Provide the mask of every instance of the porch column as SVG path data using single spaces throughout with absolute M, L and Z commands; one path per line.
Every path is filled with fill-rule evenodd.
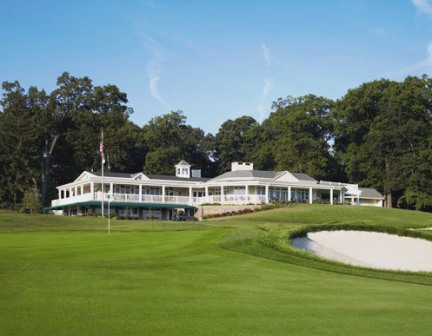
M 333 188 L 331 188 L 330 191 L 330 204 L 334 205 L 333 204 Z
M 162 203 L 165 203 L 165 194 L 166 190 L 165 192 L 165 187 L 163 184 L 162 189 Z
M 113 183 L 110 183 L 110 188 L 109 192 L 111 196 L 111 201 L 113 199 L 114 195 L 113 196 L 114 192 L 114 188 Z
M 312 204 L 313 202 L 313 191 L 311 186 L 309 189 L 309 204 Z
M 90 184 L 90 187 L 91 199 L 94 200 L 94 184 L 93 180 Z
M 245 185 L 245 200 L 248 204 L 249 200 L 249 194 L 248 185 Z
M 223 184 L 221 187 L 221 203 L 224 203 L 225 199 L 224 188 Z
M 205 186 L 205 199 L 206 201 L 204 202 L 209 203 L 209 197 L 208 190 L 208 186 Z
M 192 191 L 192 187 L 189 187 L 189 203 L 192 204 L 193 204 Z
M 59 188 L 58 193 L 58 199 L 62 199 L 62 196 L 61 198 L 62 194 L 62 192 Z
M 84 193 L 84 185 L 81 185 L 80 188 L 80 194 L 83 195 Z
M 265 199 L 266 203 L 269 203 L 269 187 L 268 183 L 265 187 Z
M 291 186 L 289 186 L 288 189 L 288 201 L 291 201 Z
M 142 202 L 142 186 L 140 183 L 139 188 L 139 201 Z

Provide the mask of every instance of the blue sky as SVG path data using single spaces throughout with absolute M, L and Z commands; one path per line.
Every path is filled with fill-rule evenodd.
M 31 85 L 51 91 L 55 88 L 56 78 L 66 70 L 73 75 L 90 77 L 95 85 L 114 84 L 128 94 L 129 104 L 135 111 L 130 119 L 141 127 L 155 116 L 168 113 L 172 110 L 183 110 L 188 123 L 207 132 L 216 133 L 224 121 L 246 115 L 253 116 L 259 123 L 271 113 L 271 105 L 278 97 L 299 96 L 311 93 L 333 99 L 341 98 L 349 89 L 379 78 L 402 80 L 408 75 L 430 74 L 432 67 L 432 0 L 234 0 L 202 1 L 92 0 L 28 0 L 24 1 L 2 0 L 0 4 L 0 82 L 18 80 L 26 89 Z

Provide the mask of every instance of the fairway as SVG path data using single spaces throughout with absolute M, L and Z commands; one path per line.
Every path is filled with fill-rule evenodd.
M 332 225 L 358 224 L 360 218 L 363 224 L 418 228 L 432 225 L 432 217 L 428 214 L 396 210 L 304 205 L 288 209 L 264 212 L 223 220 L 200 223 L 155 223 L 114 221 L 111 235 L 107 235 L 105 223 L 100 219 L 13 215 L 0 212 L 0 335 L 313 335 L 431 335 L 430 318 L 432 311 L 432 275 L 361 270 L 361 277 L 356 268 L 309 259 L 272 239 L 286 233 L 309 225 L 329 225 L 327 218 L 334 214 Z

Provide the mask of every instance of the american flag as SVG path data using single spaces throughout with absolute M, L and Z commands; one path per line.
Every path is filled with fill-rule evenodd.
M 104 139 L 103 132 L 101 133 L 100 148 L 100 153 L 102 161 L 102 163 L 105 163 L 104 148 Z

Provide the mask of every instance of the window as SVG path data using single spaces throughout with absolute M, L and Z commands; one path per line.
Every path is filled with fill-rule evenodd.
M 151 195 L 160 195 L 161 193 L 161 191 L 159 187 L 149 187 L 148 189 L 148 193 Z
M 245 186 L 234 186 L 234 192 L 233 190 L 234 195 L 245 195 L 246 191 L 245 193 Z
M 265 187 L 263 186 L 258 186 L 257 189 L 257 194 L 260 195 L 265 195 Z
M 172 196 L 174 195 L 174 191 L 172 187 L 169 187 L 165 188 L 165 195 L 168 196 Z

